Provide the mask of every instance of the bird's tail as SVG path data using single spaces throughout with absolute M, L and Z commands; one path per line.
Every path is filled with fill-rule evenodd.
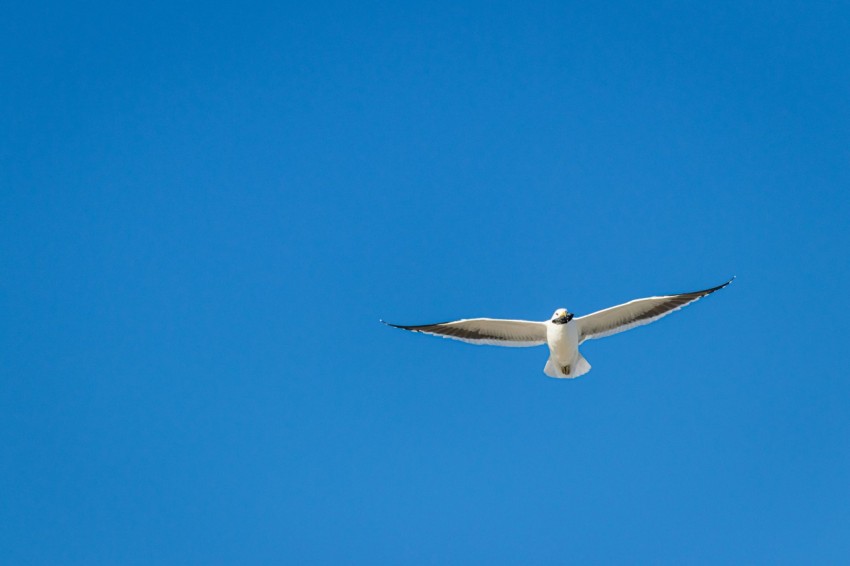
M 544 373 L 550 377 L 559 378 L 574 378 L 582 375 L 590 371 L 591 366 L 581 354 L 579 354 L 572 364 L 566 365 L 561 364 L 556 360 L 550 356 L 544 368 Z

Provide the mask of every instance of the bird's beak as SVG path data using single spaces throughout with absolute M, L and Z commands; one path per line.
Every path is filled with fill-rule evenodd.
M 572 313 L 566 313 L 556 318 L 551 321 L 558 324 L 565 324 L 572 320 L 574 316 Z

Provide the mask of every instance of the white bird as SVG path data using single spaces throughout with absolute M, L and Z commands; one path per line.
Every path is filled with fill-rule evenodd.
M 579 351 L 579 345 L 586 340 L 605 337 L 653 322 L 730 284 L 734 277 L 724 284 L 702 291 L 638 299 L 577 318 L 565 308 L 558 308 L 549 320 L 539 322 L 535 321 L 480 318 L 413 326 L 397 325 L 381 321 L 389 326 L 406 330 L 444 337 L 479 345 L 491 345 L 515 347 L 527 347 L 548 344 L 550 355 L 544 369 L 546 375 L 557 378 L 574 378 L 589 372 L 591 367 Z

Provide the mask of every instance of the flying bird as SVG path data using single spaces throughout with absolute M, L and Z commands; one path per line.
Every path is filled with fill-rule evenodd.
M 730 284 L 734 278 L 718 286 L 700 291 L 638 299 L 579 317 L 564 308 L 557 309 L 548 321 L 535 321 L 479 318 L 413 326 L 399 325 L 380 320 L 389 326 L 415 332 L 434 335 L 479 345 L 490 345 L 514 347 L 548 346 L 550 354 L 544 369 L 546 375 L 556 378 L 575 378 L 590 371 L 591 366 L 579 351 L 579 347 L 584 341 L 613 335 L 633 328 L 651 323 Z

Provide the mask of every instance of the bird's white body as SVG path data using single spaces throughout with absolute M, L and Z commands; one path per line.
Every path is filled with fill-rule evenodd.
M 464 319 L 448 322 L 414 326 L 390 325 L 401 329 L 435 335 L 474 344 L 519 347 L 548 346 L 550 354 L 544 369 L 546 375 L 557 378 L 574 378 L 586 373 L 592 368 L 579 351 L 579 347 L 585 340 L 601 338 L 651 323 L 730 284 L 731 280 L 716 287 L 699 291 L 638 299 L 576 318 L 563 307 L 555 311 L 549 321 L 534 321 L 484 318 Z
M 577 321 L 573 320 L 565 324 L 557 324 L 550 321 L 546 321 L 547 333 L 547 344 L 550 352 L 550 356 L 544 369 L 544 373 L 550 377 L 563 378 L 573 378 L 583 374 L 590 370 L 590 366 L 581 355 L 578 348 L 580 340 Z

